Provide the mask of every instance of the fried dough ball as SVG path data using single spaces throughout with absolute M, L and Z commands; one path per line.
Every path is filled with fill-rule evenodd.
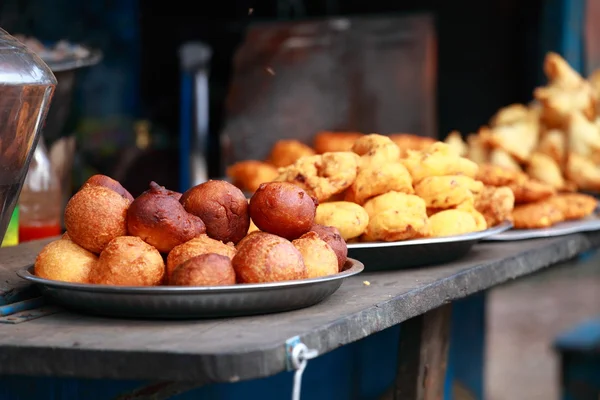
M 317 233 L 310 231 L 295 240 L 291 242 L 301 254 L 307 270 L 307 278 L 316 278 L 335 274 L 339 272 L 338 259 L 333 249 L 324 241 L 320 237 Z
M 342 272 L 347 259 L 347 255 L 348 251 L 346 242 L 345 242 L 337 228 L 330 226 L 325 226 L 316 224 L 312 227 L 310 232 L 314 232 L 325 242 L 332 248 L 336 255 L 338 263 L 339 272 Z
M 356 140 L 364 136 L 362 133 L 354 132 L 335 132 L 321 131 L 315 137 L 313 146 L 316 152 L 320 154 L 331 152 L 350 152 Z
M 400 154 L 401 156 L 406 154 L 408 150 L 414 150 L 419 151 L 424 149 L 436 142 L 434 138 L 420 136 L 412 134 L 400 133 L 402 134 L 390 134 L 389 137 L 398 147 L 400 150 Z
M 236 282 L 236 276 L 230 258 L 225 256 L 213 253 L 196 256 L 190 259 L 175 268 L 169 280 L 169 284 L 179 286 L 211 286 L 234 285 Z
M 466 176 L 454 175 L 449 175 L 445 176 L 433 176 L 425 178 L 415 186 L 415 191 L 416 195 L 424 199 L 428 208 L 437 208 L 446 209 L 451 208 L 463 203 L 473 204 L 475 195 L 483 190 L 484 186 L 482 182 L 473 179 Z
M 509 187 L 503 186 L 498 187 L 486 186 L 479 194 L 475 196 L 475 209 L 479 211 L 485 218 L 488 227 L 493 227 L 505 221 L 512 221 L 512 212 L 514 208 L 515 200 L 514 193 Z
M 501 166 L 489 164 L 483 164 L 479 166 L 479 170 L 477 174 L 476 179 L 482 182 L 487 186 L 505 186 L 523 181 L 529 178 L 524 173 Z
M 363 241 L 398 241 L 427 236 L 429 230 L 427 212 L 424 200 L 417 196 L 413 195 L 395 192 L 391 192 L 372 199 L 366 206 L 372 214 L 369 219 L 368 225 L 363 236 Z
M 513 191 L 515 198 L 515 203 L 517 204 L 528 203 L 546 199 L 556 194 L 556 189 L 549 185 L 532 179 L 528 179 L 524 181 L 506 185 Z
M 108 243 L 115 238 L 127 234 L 127 212 L 131 202 L 114 191 L 102 186 L 86 185 L 70 199 L 65 208 L 64 221 L 67 230 L 72 241 L 85 249 L 94 253 L 99 254 Z
M 132 195 L 117 181 L 105 175 L 97 174 L 91 177 L 85 182 L 83 186 L 89 185 L 92 186 L 100 186 L 105 187 L 114 191 L 119 194 L 124 198 L 132 202 L 134 199 Z
M 90 272 L 90 283 L 123 286 L 154 286 L 162 284 L 165 274 L 165 265 L 162 257 L 158 250 L 144 241 L 140 238 L 135 236 L 122 236 L 114 239 L 107 245 L 100 255 L 99 259 Z
M 565 220 L 574 220 L 583 218 L 593 214 L 598 205 L 598 200 L 592 196 L 580 193 L 562 193 L 551 197 L 546 201 L 558 208 L 563 214 Z
M 478 169 L 478 165 L 468 159 L 456 156 L 448 145 L 442 142 L 437 142 L 422 151 L 409 151 L 406 157 L 402 159 L 402 162 L 411 174 L 414 185 L 425 178 L 431 176 L 458 175 L 463 175 L 473 178 L 477 175 Z
M 365 230 L 369 222 L 369 216 L 363 207 L 355 203 L 342 201 L 343 202 L 332 202 L 320 204 L 317 208 L 316 212 L 315 223 L 321 225 L 334 227 L 338 229 L 343 239 L 348 240 L 360 236 Z
M 406 168 L 400 162 L 397 161 L 381 164 L 371 163 L 363 164 L 359 170 L 356 179 L 348 191 L 347 199 L 357 203 L 362 204 L 370 198 L 391 191 L 395 191 L 410 194 L 414 193 L 411 176 Z
M 512 214 L 514 227 L 517 229 L 534 229 L 547 228 L 559 222 L 563 222 L 565 217 L 560 209 L 553 204 L 545 200 L 527 204 L 519 205 L 515 207 Z
M 150 182 L 150 188 L 133 201 L 127 213 L 127 226 L 130 234 L 139 237 L 162 253 L 167 253 L 176 246 L 192 239 L 205 232 L 206 228 L 202 220 L 198 217 L 187 212 L 178 200 L 165 189 L 154 182 Z
M 285 167 L 290 165 L 297 161 L 300 158 L 306 156 L 311 156 L 316 154 L 312 148 L 297 140 L 280 140 L 275 143 L 267 160 L 268 162 L 276 167 Z
M 355 142 L 352 148 L 353 152 L 361 156 L 361 165 L 369 164 L 374 165 L 380 165 L 385 163 L 398 161 L 400 157 L 400 150 L 396 144 L 387 136 L 376 134 L 370 134 L 362 137 Z
M 482 231 L 487 229 L 488 227 L 487 221 L 484 215 L 477 210 L 472 203 L 464 203 L 456 207 L 456 209 L 467 212 L 474 218 L 476 226 L 476 231 Z
M 253 160 L 249 160 L 236 163 L 227 168 L 226 175 L 231 178 L 234 185 L 243 190 L 250 192 L 254 192 L 263 183 L 274 181 L 279 174 L 276 167 L 265 162 Z
M 203 234 L 198 237 L 175 247 L 170 251 L 167 257 L 167 275 L 170 276 L 176 267 L 182 264 L 190 259 L 204 254 L 208 254 L 212 253 L 222 255 L 232 259 L 236 252 L 236 249 L 232 243 L 226 244 L 220 241 L 212 239 L 205 234 Z
M 258 228 L 262 231 L 274 234 L 290 240 L 297 238 L 309 231 L 314 222 L 316 209 L 315 201 L 301 188 L 293 184 L 285 182 L 270 182 L 272 183 L 262 184 L 254 194 L 250 200 L 249 210 L 252 219 Z
M 545 199 L 555 194 L 557 190 L 550 185 L 531 179 L 525 173 L 494 165 L 487 164 L 481 166 L 476 178 L 488 186 L 507 186 L 513 191 L 516 204 L 533 202 Z
M 340 193 L 349 187 L 356 179 L 360 158 L 357 154 L 350 152 L 333 152 L 320 155 L 305 157 L 300 159 L 295 163 L 287 167 L 279 169 L 279 176 L 274 180 L 292 183 L 302 188 L 311 196 L 322 202 L 328 199 L 334 195 Z
M 213 239 L 236 243 L 246 236 L 250 225 L 250 218 L 248 210 L 248 202 L 241 190 L 228 182 L 217 180 L 210 180 L 186 191 L 181 198 L 180 202 L 187 212 L 200 218 L 206 224 L 206 234 Z
M 441 237 L 459 235 L 477 231 L 477 222 L 471 213 L 463 210 L 453 209 L 449 209 L 436 213 L 429 218 L 430 236 L 433 237 Z
M 254 232 L 242 240 L 238 245 L 236 254 L 233 258 L 232 263 L 239 283 L 263 283 L 305 279 L 308 275 L 301 253 L 294 246 L 291 242 L 281 237 L 265 232 Z
M 91 270 L 97 261 L 97 256 L 67 239 L 61 239 L 49 243 L 43 248 L 36 258 L 34 266 L 34 274 L 40 278 L 75 283 L 89 283 L 89 275 Z

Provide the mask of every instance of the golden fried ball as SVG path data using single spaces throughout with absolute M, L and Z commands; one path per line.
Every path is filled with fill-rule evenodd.
M 291 242 L 301 254 L 307 270 L 307 278 L 316 278 L 335 274 L 339 272 L 338 260 L 334 250 L 326 242 L 321 239 L 317 233 L 312 231 Z
M 34 274 L 39 277 L 47 279 L 75 283 L 89 283 L 89 275 L 91 270 L 97 261 L 97 256 L 79 246 L 70 240 L 60 239 L 47 244 L 37 256 L 34 266 Z
M 363 207 L 355 203 L 342 201 L 331 202 L 320 204 L 317 208 L 315 220 L 316 224 L 327 226 L 332 226 L 338 229 L 343 239 L 348 240 L 360 236 L 365 230 L 369 223 L 369 216 Z
M 211 180 L 193 187 L 184 193 L 180 200 L 180 202 L 188 213 L 192 214 L 202 219 L 206 226 L 206 234 L 211 238 L 225 242 L 237 243 L 247 234 L 250 224 L 250 218 L 248 210 L 248 202 L 241 190 L 226 181 L 216 180 Z
M 122 236 L 114 239 L 105 247 L 90 274 L 90 283 L 123 286 L 154 286 L 162 284 L 165 275 L 165 265 L 162 257 L 158 250 L 138 237 L 134 236 Z
M 175 268 L 169 280 L 170 285 L 185 286 L 213 286 L 232 285 L 236 283 L 236 275 L 229 257 L 213 253 L 196 256 L 190 259 Z
M 85 249 L 94 253 L 100 253 L 107 244 L 116 237 L 127 235 L 127 226 L 126 217 L 130 202 L 114 191 L 102 186 L 89 185 L 84 187 L 73 196 L 68 202 L 65 210 L 64 221 L 71 240 Z
M 339 272 L 343 271 L 347 258 L 348 250 L 347 245 L 340 233 L 338 229 L 332 226 L 325 226 L 316 224 L 311 228 L 311 232 L 315 232 L 318 236 L 330 246 L 336 254 L 338 260 Z
M 292 243 L 281 237 L 264 232 L 254 232 L 246 237 L 238 244 L 236 253 L 232 261 L 239 283 L 262 283 L 295 280 L 307 278 L 307 270 L 301 254 Z
M 469 212 L 455 209 L 449 209 L 436 213 L 429 218 L 430 234 L 433 237 L 440 237 L 458 235 L 478 231 L 477 222 L 473 216 Z
M 134 200 L 133 196 L 117 181 L 105 175 L 98 174 L 92 176 L 85 182 L 83 186 L 89 185 L 90 186 L 102 186 L 112 190 L 131 202 Z
M 169 253 L 167 257 L 167 273 L 170 276 L 176 267 L 194 257 L 205 254 L 213 253 L 225 256 L 232 259 L 236 252 L 236 248 L 231 244 L 225 244 L 222 242 L 211 238 L 204 234 L 203 234 L 198 237 L 175 247 Z

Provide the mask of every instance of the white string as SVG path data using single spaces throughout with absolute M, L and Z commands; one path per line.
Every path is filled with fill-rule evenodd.
M 292 365 L 295 370 L 293 385 L 292 396 L 292 400 L 300 400 L 300 393 L 302 380 L 302 376 L 305 369 L 309 360 L 318 357 L 318 351 L 313 349 L 308 349 L 306 345 L 302 343 L 297 343 L 293 348 L 291 354 L 291 361 Z

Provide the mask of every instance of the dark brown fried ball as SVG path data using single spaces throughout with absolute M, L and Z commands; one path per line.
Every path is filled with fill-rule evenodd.
M 94 253 L 99 254 L 108 243 L 115 238 L 127 234 L 127 211 L 131 202 L 114 191 L 102 186 L 87 185 L 77 192 L 68 202 L 65 209 L 64 222 L 70 238 L 74 242 L 85 249 Z
M 87 185 L 98 186 L 102 186 L 112 190 L 131 202 L 134 200 L 133 196 L 117 181 L 105 175 L 98 174 L 92 176 L 85 182 L 83 186 Z
M 285 182 L 269 182 L 261 185 L 251 198 L 249 208 L 251 218 L 257 227 L 262 231 L 274 234 L 290 240 L 296 239 L 305 233 L 309 231 L 314 222 L 316 211 L 315 201 L 302 189 L 291 183 Z
M 152 246 L 148 244 L 138 237 L 132 236 L 121 236 L 111 241 L 101 253 L 97 263 L 95 264 L 90 273 L 90 283 L 123 286 L 154 286 L 162 284 L 165 275 L 165 267 L 163 259 L 160 253 Z
M 67 239 L 61 239 L 47 244 L 37 256 L 34 267 L 34 273 L 37 277 L 53 280 L 75 283 L 89 283 L 89 275 L 91 270 L 97 261 L 97 256 Z
M 348 252 L 347 245 L 337 228 L 329 226 L 315 224 L 311 227 L 311 231 L 314 232 L 333 249 L 337 257 L 339 269 L 339 272 L 343 271 L 344 266 L 346 262 Z
M 247 234 L 250 224 L 250 217 L 248 211 L 248 202 L 241 190 L 226 181 L 211 180 L 194 187 L 184 193 L 180 201 L 186 211 L 201 218 L 206 225 L 206 232 L 209 237 L 220 241 L 237 243 Z
M 232 263 L 239 283 L 262 283 L 295 280 L 307 278 L 307 270 L 300 252 L 287 240 L 278 236 L 264 232 L 253 232 L 245 238 L 238 244 L 236 254 L 233 258 Z
M 154 182 L 150 182 L 150 188 L 133 201 L 127 213 L 127 226 L 130 234 L 139 237 L 149 244 L 153 246 L 161 252 L 166 253 L 170 251 L 176 246 L 186 242 L 200 235 L 205 232 L 205 225 L 200 218 L 188 213 L 172 193 Z
M 175 268 L 170 279 L 170 284 L 180 286 L 210 286 L 233 285 L 236 283 L 236 275 L 229 257 L 213 253 L 209 253 L 194 257 Z
M 307 278 L 316 278 L 335 274 L 339 272 L 337 256 L 332 248 L 326 242 L 322 240 L 316 232 L 310 231 L 291 242 L 301 254 L 307 270 Z
M 213 253 L 225 256 L 232 260 L 236 252 L 236 248 L 231 244 L 225 244 L 222 242 L 211 238 L 204 234 L 203 234 L 198 237 L 175 247 L 170 251 L 167 257 L 167 273 L 170 276 L 176 267 L 192 258 L 205 254 Z

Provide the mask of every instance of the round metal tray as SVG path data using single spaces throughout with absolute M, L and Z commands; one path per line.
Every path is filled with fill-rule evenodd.
M 33 266 L 16 272 L 20 277 L 38 285 L 44 294 L 59 304 L 67 308 L 87 313 L 130 318 L 174 319 L 187 319 L 227 317 L 281 312 L 308 307 L 318 303 L 334 293 L 341 285 L 344 279 L 359 273 L 365 268 L 362 263 L 353 259 L 348 259 L 343 272 L 330 276 L 301 280 L 259 284 L 240 284 L 228 286 L 194 287 L 175 286 L 133 287 L 87 284 L 77 284 L 44 279 L 33 275 Z
M 410 240 L 393 242 L 359 243 L 348 244 L 348 253 L 350 257 L 358 258 L 366 265 L 365 271 L 391 270 L 425 266 L 431 266 L 456 260 L 467 254 L 473 245 L 485 238 L 506 231 L 512 227 L 511 222 L 505 222 L 497 226 L 483 231 L 453 236 Z
M 600 231 L 600 216 L 597 210 L 594 214 L 583 219 L 563 222 L 557 224 L 551 227 L 543 229 L 513 229 L 493 235 L 484 239 L 488 241 L 512 241 L 533 239 L 555 237 L 583 232 Z

